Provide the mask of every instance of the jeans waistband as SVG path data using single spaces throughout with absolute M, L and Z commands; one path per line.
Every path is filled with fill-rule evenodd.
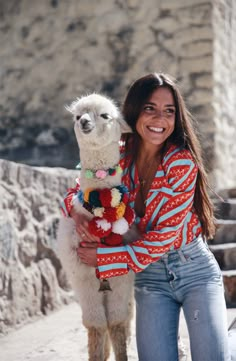
M 206 242 L 202 235 L 200 235 L 191 242 L 186 245 L 183 246 L 177 249 L 173 250 L 171 250 L 161 257 L 161 259 L 163 259 L 167 258 L 176 254 L 177 255 L 181 256 L 182 252 L 182 251 L 187 250 L 189 251 L 197 247 L 199 244 L 204 243 L 206 244 Z

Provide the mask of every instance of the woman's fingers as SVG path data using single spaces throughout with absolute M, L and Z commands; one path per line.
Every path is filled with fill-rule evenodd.
M 78 228 L 78 226 L 76 229 L 79 236 L 82 241 L 87 241 L 89 237 L 89 234 L 86 229 L 82 228 Z
M 82 242 L 89 242 L 93 243 L 94 242 L 98 243 L 100 242 L 100 238 L 95 236 L 90 233 L 89 233 L 87 229 L 81 229 L 80 227 L 79 231 L 77 228 L 77 233 L 78 233 L 80 238 Z
M 86 242 L 82 241 L 80 244 L 80 245 L 83 249 L 84 247 L 87 248 L 96 248 L 100 245 L 99 244 L 98 242 Z
M 89 222 L 88 218 L 84 215 L 76 214 L 78 215 L 74 215 L 73 219 L 74 219 L 76 226 L 76 230 L 79 236 L 82 241 L 91 242 L 99 242 L 100 240 L 99 238 L 93 235 L 89 232 L 88 227 Z
M 90 248 L 86 247 L 86 248 L 79 247 L 77 250 L 78 255 L 83 263 L 87 264 L 88 266 L 95 267 L 97 266 L 97 256 L 96 254 L 97 252 L 95 248 Z

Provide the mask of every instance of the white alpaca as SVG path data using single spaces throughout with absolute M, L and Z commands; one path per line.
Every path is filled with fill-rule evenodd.
M 109 338 L 110 338 L 117 361 L 127 361 L 127 353 L 126 349 L 130 323 L 132 315 L 133 283 L 134 274 L 131 270 L 127 275 L 110 278 L 109 283 L 112 291 L 98 292 L 101 283 L 96 277 L 94 268 L 87 266 L 81 262 L 76 252 L 80 241 L 72 218 L 62 218 L 59 225 L 58 236 L 58 250 L 61 261 L 70 281 L 76 297 L 82 309 L 83 324 L 88 330 L 88 349 L 90 361 L 103 361 L 109 358 Z M 105 171 L 115 167 L 119 162 L 119 142 L 122 132 L 130 132 L 130 129 L 123 119 L 115 104 L 109 98 L 96 94 L 92 94 L 76 100 L 68 109 L 74 116 L 75 124 L 74 128 L 80 151 L 81 168 L 80 179 L 80 188 L 83 192 L 87 189 L 100 189 L 117 187 L 121 182 L 121 172 L 96 179 L 95 172 L 99 170 Z M 93 219 L 92 214 L 85 209 L 76 196 L 73 202 L 74 207 L 79 214 L 84 214 Z

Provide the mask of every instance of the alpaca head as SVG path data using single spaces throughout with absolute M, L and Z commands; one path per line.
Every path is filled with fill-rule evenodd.
M 132 132 L 131 130 L 122 117 L 117 107 L 112 100 L 102 95 L 93 93 L 89 95 L 79 98 L 66 108 L 73 114 L 75 123 L 74 128 L 77 140 L 79 145 L 89 145 L 89 147 L 98 148 L 106 146 L 111 143 L 119 141 L 122 133 Z

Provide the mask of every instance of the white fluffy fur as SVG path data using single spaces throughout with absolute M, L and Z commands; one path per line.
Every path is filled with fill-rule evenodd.
M 88 338 L 89 360 L 105 361 L 108 357 L 107 333 L 110 336 L 117 361 L 127 361 L 126 344 L 131 316 L 133 289 L 133 273 L 131 272 L 124 276 L 111 278 L 109 281 L 112 291 L 98 292 L 100 283 L 95 274 L 95 269 L 82 264 L 76 252 L 80 240 L 76 232 L 73 218 L 62 218 L 59 225 L 58 236 L 58 246 L 60 259 L 70 281 L 76 297 L 82 309 L 83 324 L 88 328 Z M 102 180 L 94 178 L 90 179 L 85 178 L 84 169 L 106 169 L 119 163 L 119 140 L 122 132 L 130 132 L 129 128 L 122 118 L 118 109 L 112 100 L 98 94 L 92 94 L 76 100 L 68 109 L 73 114 L 75 123 L 74 128 L 80 151 L 81 167 L 80 182 L 82 191 L 88 188 L 109 188 L 120 184 L 122 175 L 109 176 Z M 78 213 L 85 213 L 90 217 L 92 217 L 75 198 L 74 206 Z M 104 114 L 108 114 L 108 119 L 104 119 Z

